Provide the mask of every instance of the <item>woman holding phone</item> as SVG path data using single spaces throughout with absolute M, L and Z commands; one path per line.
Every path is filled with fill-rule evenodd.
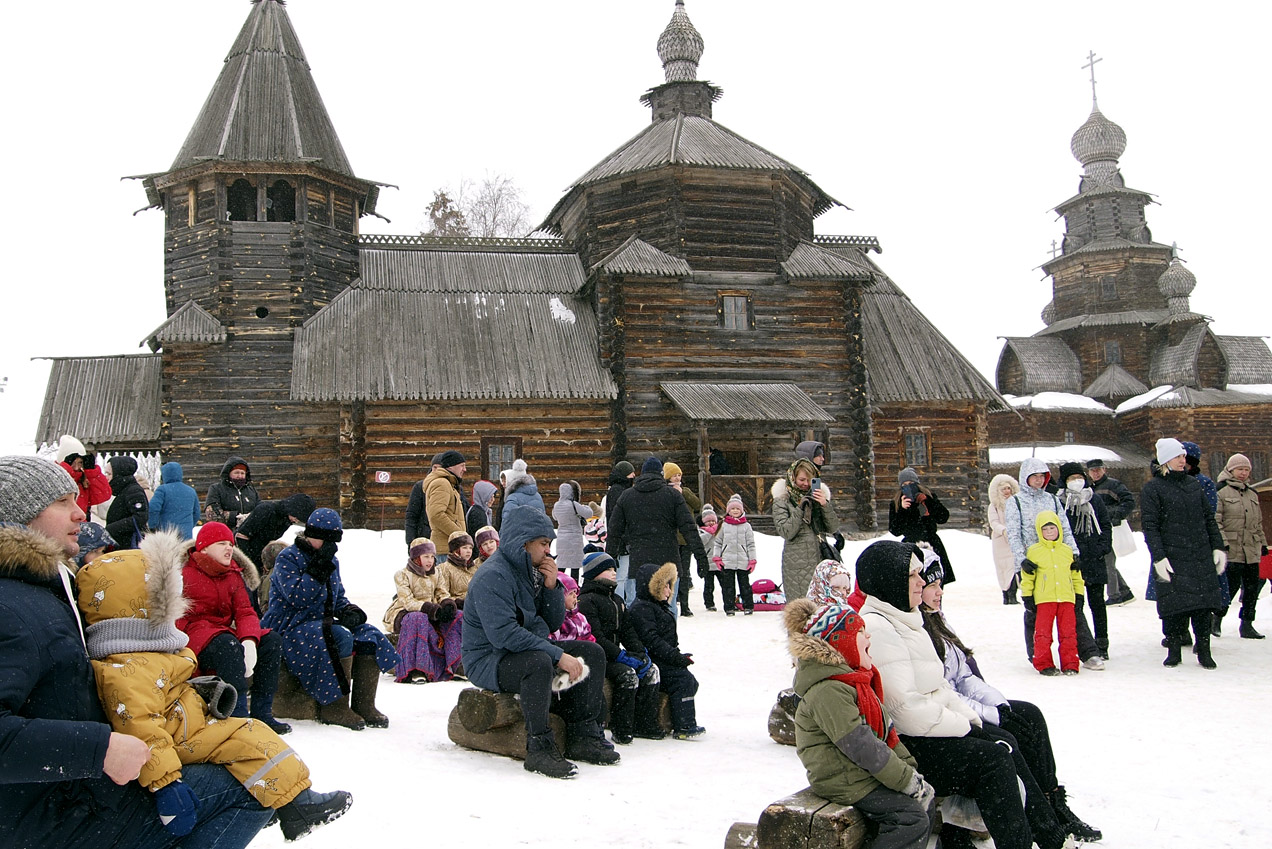
M 907 466 L 899 474 L 899 491 L 889 505 L 889 532 L 909 543 L 927 542 L 939 557 L 944 567 L 943 585 L 947 586 L 955 581 L 955 576 L 945 548 L 937 532 L 937 526 L 948 522 L 950 513 L 933 491 L 922 484 L 916 471 Z

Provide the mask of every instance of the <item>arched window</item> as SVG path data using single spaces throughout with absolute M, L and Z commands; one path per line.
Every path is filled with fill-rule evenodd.
M 280 179 L 273 183 L 267 190 L 267 220 L 274 222 L 291 222 L 296 220 L 296 205 L 295 190 L 293 186 L 285 180 Z
M 247 179 L 239 178 L 229 188 L 227 192 L 227 205 L 228 221 L 256 221 L 256 189 Z

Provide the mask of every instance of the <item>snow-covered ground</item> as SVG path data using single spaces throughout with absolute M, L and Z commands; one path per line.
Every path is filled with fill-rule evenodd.
M 378 705 L 392 718 L 391 729 L 356 732 L 299 721 L 288 739 L 310 764 L 317 789 L 344 788 L 354 793 L 355 805 L 346 817 L 303 840 L 308 849 L 365 843 L 378 846 L 592 847 L 719 847 L 733 821 L 754 821 L 766 804 L 807 785 L 794 748 L 773 743 L 765 724 L 776 693 L 790 682 L 791 669 L 777 612 L 728 617 L 703 612 L 699 588 L 694 588 L 693 617 L 680 622 L 681 645 L 694 653 L 699 680 L 698 719 L 709 733 L 698 741 L 642 741 L 620 748 L 623 763 L 612 767 L 580 766 L 580 775 L 568 783 L 526 773 L 519 761 L 457 748 L 446 736 L 447 717 L 464 682 L 401 686 L 383 678 Z M 1109 611 L 1112 658 L 1105 672 L 1084 672 L 1076 678 L 1039 676 L 1025 660 L 1020 606 L 1002 606 L 986 537 L 951 530 L 942 533 L 959 580 L 945 594 L 947 616 L 993 683 L 1011 697 L 1037 702 L 1047 714 L 1063 781 L 1075 812 L 1104 831 L 1104 846 L 1122 849 L 1272 847 L 1272 673 L 1272 641 L 1238 640 L 1234 610 L 1214 648 L 1218 671 L 1203 671 L 1188 654 L 1179 669 L 1165 670 L 1155 607 L 1141 598 L 1149 564 L 1143 548 L 1119 564 L 1141 600 Z M 391 575 L 405 560 L 401 532 L 351 531 L 340 546 L 341 571 L 350 595 L 377 624 L 391 597 Z M 756 577 L 779 577 L 781 540 L 764 536 Z M 281 832 L 271 828 L 253 846 L 283 846 Z M 1260 628 L 1272 633 L 1272 602 L 1265 597 Z M 850 542 L 844 559 L 853 561 L 866 542 Z

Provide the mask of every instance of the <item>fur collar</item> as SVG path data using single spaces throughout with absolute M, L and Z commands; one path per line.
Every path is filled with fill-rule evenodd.
M 146 582 L 148 602 L 148 620 L 157 623 L 172 624 L 186 613 L 188 602 L 183 595 L 182 571 L 186 560 L 186 542 L 174 531 L 159 531 L 150 533 L 140 542 L 139 549 L 148 563 L 149 578 Z
M 788 485 L 785 478 L 778 478 L 771 488 L 771 494 L 775 500 L 784 499 L 787 497 Z M 820 489 L 829 499 L 832 494 L 828 485 L 822 482 Z
M 59 564 L 64 556 L 61 546 L 53 540 L 38 532 L 21 525 L 8 524 L 0 527 L 0 577 L 19 577 L 25 574 L 40 580 L 51 580 L 57 577 Z
M 254 591 L 261 585 L 261 577 L 257 567 L 241 549 L 236 546 L 232 549 L 233 557 L 232 563 L 237 565 L 241 571 L 244 582 L 249 590 Z M 183 555 L 187 560 L 193 552 L 196 542 L 195 540 L 188 540 L 183 545 Z

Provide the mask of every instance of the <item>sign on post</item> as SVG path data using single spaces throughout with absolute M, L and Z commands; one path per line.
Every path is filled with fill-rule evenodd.
M 375 481 L 383 487 L 391 481 L 391 472 L 384 470 L 379 470 L 375 472 Z M 380 535 L 383 536 L 386 500 L 382 492 L 381 505 L 381 522 Z

